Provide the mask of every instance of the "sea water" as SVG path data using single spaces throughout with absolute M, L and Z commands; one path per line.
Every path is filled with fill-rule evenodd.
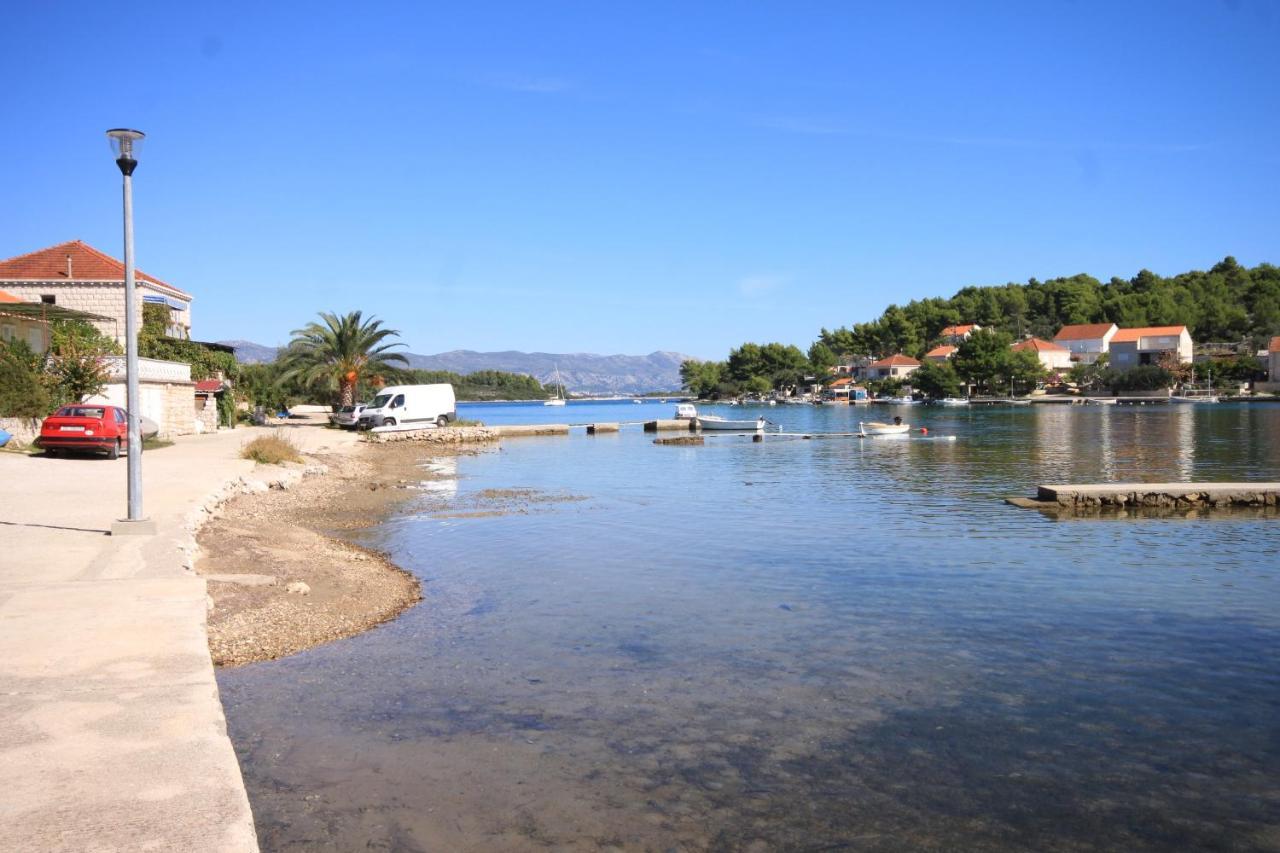
M 1156 518 L 1060 517 L 1005 506 L 1003 496 L 1033 494 L 1036 483 L 1195 480 L 1280 480 L 1280 406 L 1213 406 L 939 408 L 911 407 L 719 407 L 717 414 L 766 417 L 787 433 L 854 432 L 860 420 L 903 418 L 917 430 L 911 440 L 708 437 L 705 446 L 658 446 L 636 426 L 612 435 L 509 439 L 496 448 L 434 464 L 421 500 L 362 538 L 422 578 L 425 600 L 390 625 L 283 660 L 223 671 L 218 678 L 264 849 L 556 850 L 1280 850 L 1280 521 L 1261 511 Z M 671 416 L 675 404 L 571 404 L 565 406 L 461 406 L 460 415 L 493 423 L 635 421 Z

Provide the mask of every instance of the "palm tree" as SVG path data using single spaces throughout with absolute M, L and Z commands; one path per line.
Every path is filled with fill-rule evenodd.
M 391 362 L 409 363 L 403 354 L 387 352 L 395 347 L 406 346 L 402 343 L 383 343 L 387 338 L 398 336 L 398 331 L 382 328 L 382 321 L 372 318 L 362 321 L 362 312 L 357 311 L 341 316 L 327 312 L 320 312 L 321 322 L 313 322 L 291 333 L 293 337 L 282 357 L 284 370 L 280 381 L 298 379 L 314 388 L 338 392 L 342 406 L 354 404 L 357 385 L 362 381 L 376 379 L 397 372 Z

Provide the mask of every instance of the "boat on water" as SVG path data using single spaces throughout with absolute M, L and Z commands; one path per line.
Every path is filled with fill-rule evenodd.
M 903 423 L 888 423 L 872 421 L 873 422 L 859 422 L 860 433 L 865 436 L 878 436 L 882 437 L 895 436 L 908 436 L 911 425 Z
M 563 392 L 563 387 L 558 370 L 558 364 L 555 368 L 554 380 L 556 391 L 556 397 L 552 399 L 544 401 L 544 406 L 565 406 L 566 402 Z
M 698 413 L 695 406 L 690 403 L 679 403 L 676 407 L 674 419 L 679 420 L 692 420 L 698 417 Z
M 945 397 L 936 401 L 939 405 L 948 406 L 965 406 L 969 405 L 969 399 L 961 398 Z
M 1190 395 L 1184 394 L 1182 395 L 1172 395 L 1168 398 L 1170 403 L 1216 403 L 1220 402 L 1220 397 L 1211 394 L 1195 395 Z
M 766 418 L 760 417 L 752 420 L 730 419 L 713 415 L 698 415 L 693 419 L 697 428 L 708 431 L 763 431 L 767 423 Z

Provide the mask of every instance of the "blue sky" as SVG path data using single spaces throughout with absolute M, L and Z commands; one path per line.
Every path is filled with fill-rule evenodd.
M 1087 272 L 1100 277 L 1205 268 L 1230 253 L 1243 263 L 1280 262 L 1280 97 L 1280 3 L 1204 2 L 1017 2 L 964 10 L 957 3 L 744 3 L 192 4 L 20 3 L 6 9 L 0 123 L 9 153 L 0 195 L 0 257 L 76 238 L 120 256 L 118 176 L 101 132 L 122 124 L 148 132 L 135 182 L 138 266 L 195 294 L 195 336 L 281 343 L 319 310 L 363 309 L 387 320 L 416 353 L 460 349 L 644 353 L 661 348 L 717 359 L 745 340 L 810 344 L 819 329 L 873 319 L 889 304 L 985 284 Z

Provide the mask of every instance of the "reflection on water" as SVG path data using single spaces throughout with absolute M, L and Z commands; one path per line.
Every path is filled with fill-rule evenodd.
M 703 447 L 658 447 L 638 430 L 608 438 L 526 439 L 457 462 L 456 493 L 424 491 L 419 507 L 367 535 L 425 580 L 425 603 L 387 627 L 292 658 L 221 673 L 220 682 L 265 849 L 525 850 L 1280 849 L 1280 600 L 1275 520 L 1230 514 L 1208 523 L 1171 519 L 1064 524 L 999 503 L 1042 482 L 1280 479 L 1280 406 L 901 410 L 905 419 L 956 442 L 712 438 Z M 775 407 L 766 416 L 793 431 L 845 431 L 865 409 Z M 509 496 L 531 496 L 524 512 Z

